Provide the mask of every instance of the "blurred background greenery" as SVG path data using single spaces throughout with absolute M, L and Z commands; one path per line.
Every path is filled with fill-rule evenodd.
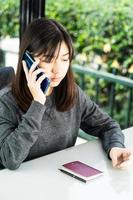
M 95 69 L 101 68 L 101 70 L 132 78 L 133 76 L 133 0 L 74 0 L 56 0 L 58 1 L 50 0 L 46 0 L 46 16 L 50 18 L 54 18 L 63 24 L 67 29 L 72 37 L 74 45 L 75 51 L 75 57 L 73 63 L 77 63 L 85 67 L 91 67 Z M 2 8 L 0 11 L 0 39 L 6 36 L 15 37 L 19 37 L 19 1 L 8 0 L 0 1 L 0 8 Z M 128 89 L 118 84 L 117 84 L 115 88 L 116 89 L 115 106 L 114 118 L 119 121 L 119 122 L 124 129 L 125 111 L 128 108 L 126 103 L 128 98 L 127 90 Z M 100 88 L 100 99 L 99 103 L 108 113 L 108 98 L 110 91 L 110 84 L 103 80 L 99 80 Z M 85 76 L 85 80 L 86 84 L 85 90 L 94 100 L 95 92 L 94 88 L 95 86 L 95 80 L 91 77 Z M 78 83 L 79 81 L 79 75 L 76 74 L 75 77 Z M 133 112 L 132 115 L 131 125 L 133 125 Z

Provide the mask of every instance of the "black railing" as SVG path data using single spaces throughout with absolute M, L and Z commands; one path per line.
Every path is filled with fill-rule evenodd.
M 126 88 L 127 96 L 126 102 L 127 104 L 125 112 L 125 116 L 124 125 L 122 128 L 126 128 L 133 124 L 133 122 L 130 121 L 133 120 L 133 73 L 132 75 L 131 73 L 129 78 L 117 75 L 115 69 L 114 69 L 113 73 L 103 72 L 105 71 L 100 70 L 100 68 L 97 70 L 87 67 L 82 67 L 78 65 L 74 64 L 76 65 L 73 65 L 73 70 L 74 72 L 79 74 L 80 76 L 80 78 L 79 83 L 82 89 L 85 90 L 87 82 L 86 83 L 85 77 L 88 76 L 93 77 L 95 80 L 95 101 L 98 105 L 99 104 L 100 86 L 99 82 L 101 79 L 106 81 L 110 83 L 110 88 L 108 99 L 109 106 L 108 104 L 109 109 L 108 111 L 112 118 L 113 116 L 114 118 L 114 112 L 115 98 L 117 94 L 116 91 L 115 86 L 116 88 L 116 84 L 118 84 L 125 87 Z M 121 104 L 123 103 L 122 101 Z

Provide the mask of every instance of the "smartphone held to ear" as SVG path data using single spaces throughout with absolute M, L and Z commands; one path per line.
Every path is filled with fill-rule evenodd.
M 23 60 L 26 62 L 28 69 L 30 69 L 32 65 L 35 61 L 34 59 L 27 50 L 26 50 L 23 56 Z M 50 83 L 49 77 L 48 79 L 47 77 L 42 81 L 41 86 L 42 91 L 46 94 L 47 91 L 49 87 Z M 44 74 L 42 72 L 37 75 L 37 79 L 42 75 Z M 38 65 L 35 70 L 39 68 Z

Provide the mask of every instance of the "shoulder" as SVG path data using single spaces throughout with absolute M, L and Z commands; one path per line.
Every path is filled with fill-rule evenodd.
M 79 85 L 76 84 L 76 89 L 77 99 L 78 101 L 81 105 L 87 101 L 89 101 L 87 102 L 91 101 L 89 96 L 81 89 Z
M 76 84 L 76 92 L 77 92 L 79 96 L 83 94 L 84 92 L 79 85 Z
M 7 96 L 5 95 L 11 92 L 11 87 L 9 86 L 6 87 L 4 87 L 4 88 L 0 90 L 0 98 L 2 98 L 3 96 Z
M 79 111 L 79 112 L 84 113 L 89 113 L 93 111 L 91 110 L 97 110 L 99 106 L 91 99 L 89 95 L 87 95 L 77 84 L 76 88 L 77 86 L 77 100 L 76 104 Z
M 17 105 L 11 91 L 11 86 L 8 86 L 6 87 L 1 90 L 0 91 L 0 113 L 1 111 L 0 115 L 3 116 L 7 115 L 7 116 L 11 117 L 14 112 L 16 113 L 17 108 L 18 110 Z
M 12 94 L 11 90 L 11 86 L 8 86 L 6 87 L 1 90 L 0 91 L 0 102 L 2 102 L 10 104 L 15 104 L 15 100 Z

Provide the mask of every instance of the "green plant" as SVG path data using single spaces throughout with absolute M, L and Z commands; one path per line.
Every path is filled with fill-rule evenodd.
M 55 1 L 49 0 L 47 3 L 46 11 L 46 15 L 51 18 L 55 18 L 61 22 L 66 26 L 70 33 L 73 39 L 74 43 L 75 50 L 76 55 L 81 55 L 79 61 L 77 62 L 82 63 L 82 57 L 85 62 L 100 62 L 104 67 L 107 71 L 111 71 L 111 67 L 116 67 L 119 69 L 118 73 L 125 75 L 133 63 L 133 16 L 133 4 L 132 0 L 121 0 L 117 1 L 113 0 L 94 1 L 76 0 L 74 2 L 71 0 L 66 1 L 62 0 Z
M 17 37 L 19 34 L 19 1 L 17 0 L 18 1 L 10 0 L 0 0 L 0 9 L 1 7 L 0 12 L 0 38 L 7 36 L 13 37 Z

